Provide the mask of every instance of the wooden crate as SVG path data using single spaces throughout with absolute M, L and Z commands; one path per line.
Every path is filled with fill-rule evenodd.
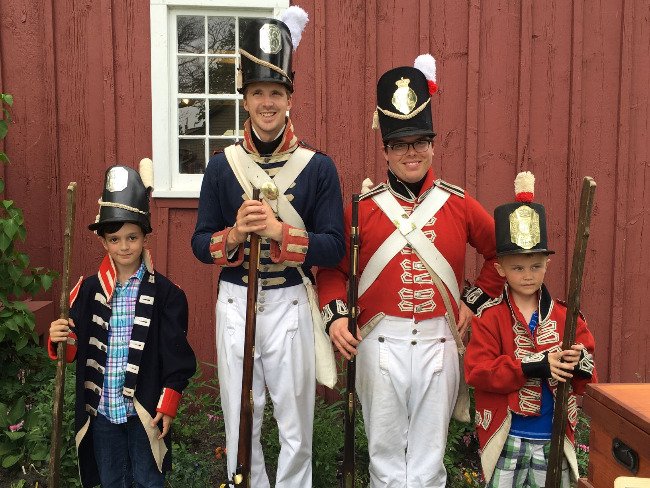
M 583 403 L 584 412 L 590 417 L 591 427 L 588 478 L 580 480 L 579 487 L 586 488 L 610 488 L 614 486 L 615 479 L 620 476 L 650 477 L 650 384 L 602 384 L 588 384 Z M 638 454 L 638 471 L 634 473 L 616 461 L 612 451 L 614 439 L 618 439 Z

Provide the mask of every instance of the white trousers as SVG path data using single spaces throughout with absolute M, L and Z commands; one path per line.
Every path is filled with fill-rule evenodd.
M 251 484 L 256 488 L 266 488 L 270 486 L 265 467 L 260 438 L 265 400 L 265 383 L 274 406 L 274 417 L 278 423 L 281 449 L 279 455 L 276 482 L 276 488 L 310 488 L 312 484 L 312 468 L 311 463 L 315 389 L 314 335 L 307 295 L 303 284 L 287 288 L 259 291 L 254 362 L 253 383 L 254 412 L 253 418 Z M 216 305 L 218 370 L 220 392 L 226 430 L 228 473 L 231 480 L 236 467 L 238 444 L 245 316 L 247 288 L 221 281 Z
M 449 423 L 457 395 L 459 380 L 459 365 L 457 348 L 444 317 L 419 322 L 409 319 L 386 317 L 371 331 L 358 347 L 356 385 L 362 408 L 369 448 L 371 488 L 413 488 L 446 487 L 446 473 L 443 462 Z

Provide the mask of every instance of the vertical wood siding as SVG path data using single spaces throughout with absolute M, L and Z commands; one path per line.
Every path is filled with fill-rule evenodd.
M 650 113 L 650 0 L 421 0 L 331 1 L 306 0 L 299 2 L 311 17 L 296 57 L 297 86 L 292 116 L 300 137 L 331 155 L 338 165 L 346 202 L 367 175 L 377 182 L 386 176 L 379 137 L 370 130 L 377 78 L 388 68 L 412 63 L 417 54 L 431 52 L 438 61 L 439 92 L 432 101 L 436 132 L 434 169 L 442 177 L 465 188 L 489 210 L 513 197 L 512 182 L 518 170 L 532 170 L 537 178 L 536 200 L 546 205 L 553 256 L 547 282 L 555 297 L 566 295 L 582 176 L 593 176 L 598 184 L 583 290 L 582 308 L 597 339 L 597 363 L 602 379 L 613 381 L 650 381 L 650 335 L 644 321 L 650 274 L 650 215 L 644 192 L 650 187 Z M 135 165 L 140 158 L 151 154 L 151 109 L 150 80 L 149 1 L 124 2 L 113 0 L 3 0 L 0 4 L 0 89 L 15 95 L 14 123 L 4 147 L 13 163 L 0 171 L 6 181 L 6 195 L 23 207 L 29 234 L 25 247 L 35 265 L 59 268 L 62 252 L 62 218 L 64 190 L 70 180 L 79 181 L 74 275 L 93 273 L 102 255 L 101 247 L 85 226 L 95 218 L 105 168 L 116 163 Z M 195 260 L 188 245 L 196 217 L 196 200 L 155 200 L 151 244 L 157 267 L 186 291 L 190 301 L 190 339 L 201 359 L 214 363 L 214 304 L 218 271 Z M 470 252 L 466 274 L 473 279 L 480 264 Z

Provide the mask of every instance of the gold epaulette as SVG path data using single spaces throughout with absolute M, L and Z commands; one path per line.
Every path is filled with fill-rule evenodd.
M 457 186 L 440 179 L 439 179 L 434 182 L 435 185 L 448 192 L 458 196 L 464 199 L 465 193 L 463 188 Z
M 388 188 L 388 186 L 385 182 L 377 185 L 372 188 L 366 192 L 360 195 L 360 200 L 363 200 L 367 198 L 371 197 L 384 191 Z

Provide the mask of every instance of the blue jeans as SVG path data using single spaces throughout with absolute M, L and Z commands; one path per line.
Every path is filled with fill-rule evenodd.
M 164 476 L 158 469 L 152 453 L 147 435 L 140 419 L 136 416 L 129 417 L 127 423 L 121 424 L 114 424 L 99 413 L 92 423 L 94 450 L 102 488 L 131 488 L 134 482 L 136 488 L 163 488 Z

